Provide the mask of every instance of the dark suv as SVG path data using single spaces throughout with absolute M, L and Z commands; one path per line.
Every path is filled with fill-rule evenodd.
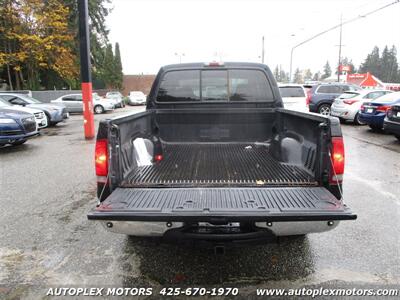
M 330 108 L 335 98 L 336 98 L 344 92 L 349 91 L 362 90 L 359 86 L 349 84 L 339 83 L 328 83 L 324 84 L 313 86 L 309 92 L 308 96 L 309 108 L 310 112 L 315 112 L 319 113 L 323 115 L 330 115 Z

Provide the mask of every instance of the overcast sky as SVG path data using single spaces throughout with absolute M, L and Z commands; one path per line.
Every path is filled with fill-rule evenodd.
M 107 20 L 111 43 L 120 42 L 124 74 L 152 74 L 157 72 L 160 66 L 173 63 L 179 63 L 179 58 L 175 53 L 184 54 L 181 62 L 205 62 L 215 60 L 260 62 L 261 56 L 262 36 L 265 36 L 265 62 L 271 69 L 280 64 L 284 70 L 289 71 L 290 51 L 293 46 L 322 31 L 340 23 L 340 15 L 343 14 L 343 21 L 358 17 L 395 0 L 307 1 L 215 0 L 176 0 L 112 0 L 113 11 Z M 386 45 L 395 45 L 400 53 L 400 2 L 388 8 L 343 26 L 342 55 L 351 58 L 357 67 L 363 61 L 375 44 L 381 49 Z M 293 58 L 293 70 L 298 67 L 301 69 L 310 68 L 313 73 L 321 69 L 328 59 L 332 67 L 336 66 L 338 59 L 339 29 L 336 29 L 296 49 Z

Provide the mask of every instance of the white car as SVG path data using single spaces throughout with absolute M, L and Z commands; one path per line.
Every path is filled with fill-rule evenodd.
M 37 126 L 37 129 L 39 129 L 47 127 L 48 125 L 47 119 L 45 114 L 42 110 L 33 108 L 26 107 L 22 107 L 17 105 L 13 105 L 8 102 L 4 100 L 0 99 L 0 108 L 3 109 L 8 109 L 13 110 L 26 112 L 34 115 Z
M 112 92 L 107 92 L 105 98 L 108 99 L 113 100 L 115 102 L 115 106 L 119 108 L 123 108 L 125 105 L 123 100 L 123 96 L 120 92 L 116 91 L 110 91 Z
M 302 85 L 298 84 L 280 84 L 279 88 L 283 103 L 284 108 L 297 111 L 304 112 L 309 112 L 307 100 L 307 93 L 305 89 Z
M 358 119 L 358 113 L 360 109 L 362 104 L 367 101 L 370 101 L 384 95 L 393 92 L 389 90 L 359 90 L 357 91 L 349 91 L 345 92 L 335 99 L 333 103 L 332 103 L 330 115 L 337 117 L 343 120 L 355 122 L 353 123 L 359 125 L 365 124 Z
M 131 91 L 129 94 L 129 104 L 132 105 L 142 105 L 146 103 L 146 96 L 143 92 L 139 91 Z
M 82 94 L 67 94 L 69 95 L 64 95 L 56 99 L 51 101 L 51 103 L 56 104 L 64 104 L 68 111 L 68 112 L 73 113 L 83 112 L 83 105 Z M 99 114 L 103 113 L 107 111 L 112 111 L 115 107 L 114 101 L 102 98 L 96 93 L 92 94 L 93 101 L 93 105 L 94 113 Z

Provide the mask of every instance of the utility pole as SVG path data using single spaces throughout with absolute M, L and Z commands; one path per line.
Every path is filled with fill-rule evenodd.
M 261 56 L 262 64 L 264 64 L 265 53 L 264 42 L 264 36 L 262 36 L 262 54 Z
M 90 42 L 89 38 L 88 13 L 88 0 L 78 0 L 79 22 L 79 28 L 80 50 L 80 62 L 81 80 L 81 84 L 83 103 L 84 130 L 84 134 L 86 139 L 93 139 L 95 135 L 93 110 L 92 91 L 91 65 L 90 60 Z
M 338 65 L 337 73 L 338 73 L 337 81 L 340 82 L 340 78 L 341 64 L 341 57 L 342 41 L 342 26 L 343 24 L 342 19 L 342 15 L 341 13 L 340 22 L 340 31 L 339 48 Z

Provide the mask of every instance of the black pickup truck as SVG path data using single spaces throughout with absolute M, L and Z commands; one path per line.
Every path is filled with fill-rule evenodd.
M 354 220 L 357 216 L 343 203 L 341 189 L 344 167 L 344 147 L 339 121 L 335 118 L 309 113 L 298 112 L 284 109 L 276 82 L 267 65 L 251 63 L 193 63 L 166 66 L 160 69 L 147 100 L 146 111 L 102 121 L 99 126 L 95 154 L 99 204 L 88 215 L 89 220 L 99 220 L 109 231 L 136 236 L 158 236 L 175 241 L 193 240 L 234 243 L 269 240 L 277 236 L 299 235 L 330 230 L 342 220 Z

